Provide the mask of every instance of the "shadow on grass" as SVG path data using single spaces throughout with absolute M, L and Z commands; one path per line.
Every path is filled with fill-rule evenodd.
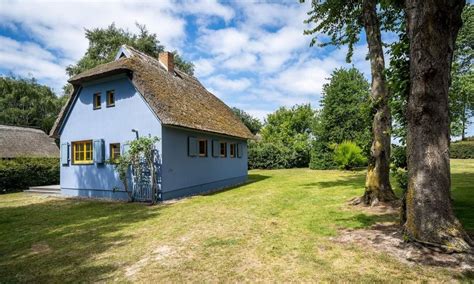
M 301 186 L 306 188 L 317 187 L 323 188 L 340 187 L 344 187 L 363 188 L 364 186 L 365 180 L 365 176 L 363 175 L 353 175 L 349 176 L 332 180 L 322 181 L 303 184 Z
M 345 224 L 345 226 L 349 224 L 350 227 L 354 229 L 359 229 L 368 228 L 378 223 L 389 222 L 396 222 L 399 214 L 393 213 L 381 214 L 373 215 L 369 215 L 362 213 L 346 218 L 340 218 L 335 220 Z
M 201 195 L 207 196 L 211 196 L 225 192 L 244 186 L 249 185 L 253 183 L 260 182 L 270 177 L 268 176 L 257 174 L 249 174 L 248 176 L 248 180 L 244 183 L 229 187 L 224 188 L 220 190 L 214 191 L 207 193 Z
M 109 264 L 99 264 L 96 257 L 105 252 L 110 248 L 123 246 L 133 241 L 133 235 L 124 233 L 123 229 L 130 225 L 156 216 L 165 205 L 150 207 L 137 204 L 113 203 L 108 202 L 52 199 L 44 202 L 22 206 L 0 208 L 0 282 L 4 283 L 19 282 L 86 282 L 102 280 L 109 274 L 124 267 L 119 263 Z
M 464 281 L 468 281 L 468 283 L 472 283 L 473 282 L 470 282 L 474 280 L 474 271 L 473 271 L 466 270 L 462 272 L 458 275 L 455 275 L 455 279 L 460 280 L 464 282 Z

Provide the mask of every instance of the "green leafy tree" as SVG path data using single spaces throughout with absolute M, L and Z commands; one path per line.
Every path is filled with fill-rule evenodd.
M 101 64 L 113 61 L 121 45 L 126 44 L 135 48 L 144 53 L 157 58 L 159 53 L 165 50 L 164 46 L 160 44 L 156 34 L 148 32 L 146 26 L 136 23 L 139 30 L 138 34 L 131 33 L 130 31 L 118 28 L 113 24 L 104 29 L 103 28 L 85 29 L 85 36 L 89 42 L 89 46 L 85 54 L 76 64 L 66 67 L 67 75 L 72 76 Z M 188 74 L 193 75 L 194 71 L 194 64 L 185 60 L 174 50 L 175 60 L 175 66 Z
M 306 104 L 302 105 L 297 105 L 290 108 L 281 107 L 276 111 L 268 115 L 264 126 L 261 131 L 262 141 L 264 143 L 271 143 L 276 144 L 278 148 L 281 146 L 290 149 L 290 153 L 288 155 L 287 167 L 307 167 L 309 163 L 311 140 L 312 125 L 316 117 L 316 112 L 312 109 L 310 104 Z
M 465 7 L 462 14 L 463 24 L 458 34 L 456 41 L 453 63 L 451 75 L 452 81 L 449 94 L 450 103 L 451 135 L 457 136 L 461 136 L 462 140 L 465 140 L 465 133 L 468 126 L 470 118 L 474 116 L 474 70 L 473 66 L 474 56 L 474 6 L 468 3 Z
M 39 128 L 48 133 L 51 129 L 62 106 L 68 97 L 57 97 L 49 87 L 40 84 L 33 78 L 20 78 L 12 76 L 0 77 L 0 124 L 4 124 L 20 126 L 34 127 Z
M 238 108 L 234 107 L 233 106 L 232 110 L 234 113 L 245 125 L 253 134 L 257 134 L 260 130 L 262 128 L 262 124 L 259 119 L 256 118 L 252 116 L 246 112 Z
M 321 102 L 321 110 L 319 114 L 319 119 L 314 122 L 313 129 L 314 140 L 312 150 L 310 167 L 317 169 L 327 169 L 335 166 L 333 158 L 332 144 L 339 144 L 346 140 L 350 140 L 361 147 L 365 156 L 369 156 L 371 140 L 371 118 L 369 98 L 369 84 L 361 72 L 354 68 L 346 69 L 343 68 L 334 70 L 330 78 L 330 82 L 323 86 L 323 96 Z
M 397 199 L 390 185 L 389 172 L 391 134 L 391 115 L 389 105 L 389 94 L 386 82 L 383 43 L 381 39 L 381 29 L 391 30 L 398 23 L 400 16 L 396 9 L 392 8 L 390 1 L 367 0 L 352 1 L 340 0 L 330 0 L 326 1 L 312 0 L 312 9 L 308 12 L 309 18 L 305 23 L 313 23 L 315 27 L 305 31 L 305 34 L 316 34 L 310 45 L 316 44 L 318 35 L 323 34 L 328 36 L 329 40 L 319 45 L 333 45 L 337 46 L 348 45 L 347 61 L 349 61 L 353 53 L 354 45 L 358 42 L 362 29 L 365 33 L 369 52 L 368 56 L 371 66 L 372 85 L 370 98 L 374 112 L 372 127 L 372 144 L 366 180 L 366 186 L 364 196 L 356 202 L 367 204 L 374 204 L 378 201 L 389 201 Z

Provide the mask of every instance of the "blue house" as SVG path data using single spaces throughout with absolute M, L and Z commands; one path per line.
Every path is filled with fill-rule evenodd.
M 106 162 L 122 155 L 127 149 L 127 143 L 139 136 L 156 136 L 160 138 L 156 145 L 159 163 L 158 181 L 159 199 L 164 200 L 216 190 L 242 183 L 247 180 L 247 139 L 252 138 L 252 134 L 224 103 L 204 88 L 196 78 L 174 68 L 173 54 L 168 52 L 160 53 L 159 58 L 154 58 L 127 46 L 122 46 L 116 57 L 115 61 L 95 67 L 71 78 L 69 82 L 73 85 L 74 90 L 58 118 L 51 132 L 51 136 L 60 139 L 61 164 L 60 177 L 61 194 L 72 196 L 117 199 L 127 199 L 128 197 L 113 165 Z

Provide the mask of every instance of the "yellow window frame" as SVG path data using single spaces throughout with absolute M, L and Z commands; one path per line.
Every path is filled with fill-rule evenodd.
M 110 159 L 111 161 L 115 161 L 119 156 L 120 158 L 120 143 L 112 143 L 109 145 L 110 151 Z
M 72 142 L 72 163 L 75 164 L 79 165 L 84 164 L 93 164 L 93 141 L 91 140 L 85 140 L 81 141 L 76 141 Z
M 106 106 L 109 107 L 114 107 L 115 105 L 115 90 L 110 90 L 106 92 Z
M 100 109 L 101 107 L 101 94 L 100 92 L 93 94 L 93 107 L 94 111 L 96 109 Z

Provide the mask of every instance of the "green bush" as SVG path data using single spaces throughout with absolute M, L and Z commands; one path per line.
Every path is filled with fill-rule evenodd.
M 59 184 L 59 158 L 16 158 L 11 160 L 0 160 L 0 193 L 4 193 L 16 191 L 28 188 L 30 186 L 36 186 L 54 184 Z
M 406 155 L 406 146 L 403 146 L 392 144 L 391 153 L 391 166 L 390 164 L 392 174 L 400 188 L 405 192 L 407 190 L 408 182 L 407 162 Z
M 250 141 L 248 151 L 248 163 L 249 169 L 275 169 L 290 168 L 289 161 L 291 157 L 291 152 L 289 149 L 278 143 L 260 142 Z
M 460 141 L 451 143 L 450 152 L 450 157 L 453 159 L 474 159 L 474 141 L 472 140 L 467 140 L 465 141 Z
M 334 161 L 333 156 L 333 150 L 329 147 L 324 144 L 320 143 L 313 143 L 313 146 L 311 150 L 311 157 L 309 165 L 310 169 L 322 170 L 329 169 L 333 169 L 337 167 L 337 166 Z
M 366 165 L 367 161 L 366 157 L 363 155 L 362 150 L 358 145 L 353 142 L 349 141 L 346 141 L 334 146 L 334 154 L 333 159 L 337 166 L 341 169 L 349 170 L 358 167 Z

